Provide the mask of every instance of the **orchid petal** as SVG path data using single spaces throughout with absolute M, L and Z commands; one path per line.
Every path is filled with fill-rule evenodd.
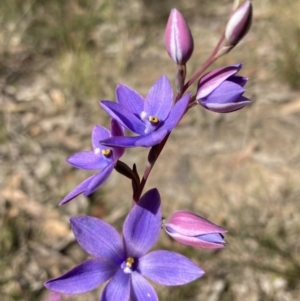
M 146 277 L 159 284 L 167 286 L 180 285 L 188 283 L 200 277 L 204 274 L 203 270 L 183 255 L 168 251 L 153 251 L 140 258 L 139 259 L 139 269 L 142 275 Z
M 59 206 L 60 206 L 70 201 L 82 193 L 86 190 L 90 183 L 96 175 L 94 175 L 85 180 L 81 183 L 66 196 L 59 204 Z
M 94 257 L 105 260 L 109 260 L 113 262 L 117 265 L 120 265 L 124 259 L 125 255 L 123 248 L 123 243 L 120 235 L 117 230 L 107 223 L 97 218 L 88 216 L 78 216 L 70 218 L 70 221 L 72 230 L 80 246 L 89 254 Z
M 204 98 L 203 100 L 205 103 L 222 104 L 234 103 L 235 101 L 241 97 L 245 90 L 237 84 L 229 81 L 225 81 L 206 98 L 208 99 Z
M 84 151 L 73 154 L 69 158 L 68 156 L 67 162 L 75 167 L 87 170 L 92 170 L 101 169 L 107 166 L 108 164 L 107 160 L 106 160 L 102 157 L 101 153 L 97 154 L 93 151 Z
M 228 78 L 234 75 L 241 69 L 242 65 L 240 64 L 235 64 L 237 65 L 233 65 L 216 69 L 210 72 L 209 72 L 200 79 L 198 83 L 198 90 L 196 98 L 198 100 L 203 98 L 207 96 L 213 91 Z
M 152 286 L 143 276 L 136 272 L 131 273 L 131 296 L 130 300 L 133 301 L 159 301 L 158 297 L 156 292 Z
M 152 189 L 147 192 L 144 195 L 139 201 L 132 209 L 128 215 L 124 223 L 123 232 L 124 240 L 127 252 L 127 256 L 137 258 L 144 254 L 154 245 L 158 238 L 161 228 L 161 218 L 160 197 L 159 193 L 157 189 Z
M 197 248 L 214 249 L 223 248 L 225 243 L 225 241 L 221 242 L 222 241 L 217 242 L 210 241 L 205 240 L 205 235 L 193 236 L 189 236 L 183 235 L 179 233 L 171 231 L 166 226 L 165 230 L 172 238 L 181 243 L 187 245 Z M 217 235 L 222 236 L 219 234 L 210 234 L 213 235 Z
M 114 102 L 108 101 L 100 101 L 101 106 L 108 114 L 112 118 L 119 122 L 121 125 L 135 133 L 140 134 L 144 134 L 145 126 L 145 124 L 133 113 L 126 108 L 119 104 Z
M 236 111 L 242 108 L 251 103 L 251 101 L 247 98 L 243 96 L 241 96 L 236 102 L 232 103 L 223 104 L 215 103 L 210 103 L 200 102 L 201 105 L 211 111 L 219 113 L 228 113 Z
M 163 121 L 167 118 L 172 107 L 173 101 L 173 93 L 171 85 L 167 77 L 162 75 L 157 81 L 151 88 L 148 93 L 147 98 L 146 96 L 144 110 L 149 116 L 156 117 L 161 121 Z
M 104 183 L 108 178 L 112 172 L 114 168 L 114 162 L 112 162 L 112 163 L 108 165 L 93 177 L 93 179 L 89 182 L 88 186 L 85 191 L 84 194 L 86 196 L 90 195 L 92 193 L 102 185 L 104 184 Z
M 119 137 L 112 137 L 101 141 L 102 144 L 114 147 L 123 147 L 127 148 L 139 146 L 142 147 L 150 147 L 157 144 L 161 142 L 167 134 L 168 132 L 166 129 L 162 128 L 158 130 L 157 130 L 146 135 L 141 136 L 127 137 L 129 136 Z
M 167 119 L 164 124 L 160 129 L 160 130 L 165 129 L 169 132 L 177 125 L 186 111 L 190 98 L 190 94 L 188 93 L 182 97 L 174 106 L 171 111 Z
M 141 95 L 140 95 L 134 90 L 125 85 L 121 84 L 119 84 L 116 89 L 116 95 L 117 103 L 118 103 L 122 106 L 127 109 L 134 114 L 139 115 L 142 110 L 143 110 L 144 104 L 144 100 Z
M 92 145 L 94 150 L 100 147 L 100 145 L 99 141 L 110 137 L 110 131 L 107 129 L 99 125 L 96 125 L 93 127 L 91 141 L 92 139 Z
M 242 87 L 244 87 L 246 84 L 248 80 L 248 78 L 246 77 L 240 76 L 234 75 L 236 76 L 233 76 L 229 78 L 228 77 L 228 81 L 234 82 L 235 83 Z
M 84 262 L 63 275 L 57 278 L 48 281 L 44 284 L 46 288 L 52 291 L 65 294 L 73 294 L 84 293 L 92 290 L 110 278 L 115 274 L 117 267 L 110 262 L 104 261 L 100 261 L 95 259 L 91 259 Z
M 124 136 L 124 130 L 123 128 L 116 120 L 112 119 L 111 120 L 111 135 L 114 136 Z M 125 148 L 116 147 L 113 151 L 114 156 L 114 160 L 115 162 L 124 154 L 125 150 Z M 101 140 L 103 140 L 102 138 Z M 99 141 L 100 143 L 100 140 Z
M 121 301 L 128 301 L 130 296 L 130 278 L 129 274 L 124 273 L 123 269 L 119 269 L 113 278 L 110 280 L 105 288 L 102 293 L 100 301 L 110 301 L 114 300 Z

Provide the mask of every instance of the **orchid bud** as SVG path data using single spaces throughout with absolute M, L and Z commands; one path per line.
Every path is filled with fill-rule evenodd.
M 175 211 L 172 215 L 168 221 L 164 225 L 165 231 L 173 238 L 179 242 L 183 244 L 192 246 L 198 248 L 205 248 L 210 249 L 223 248 L 225 243 L 222 233 L 228 232 L 226 230 L 195 214 L 190 212 L 184 211 Z
M 246 1 L 240 5 L 232 14 L 227 24 L 225 31 L 225 37 L 228 43 L 232 46 L 233 46 L 237 45 L 240 40 L 244 37 L 249 30 L 251 25 L 252 19 L 252 5 L 251 1 Z
M 169 55 L 173 61 L 180 65 L 184 65 L 190 58 L 192 54 L 194 47 L 193 38 L 189 28 L 185 20 L 181 14 L 176 8 L 171 10 L 169 18 L 167 24 L 165 32 L 165 43 L 167 51 Z
M 242 65 L 240 64 L 233 65 L 216 69 L 206 74 L 199 80 L 198 85 L 196 99 L 200 105 L 209 110 L 214 112 L 221 113 L 227 113 L 235 111 L 240 109 L 252 102 L 247 98 L 242 95 L 245 91 L 244 87 L 248 79 L 245 77 L 235 75 L 241 69 Z

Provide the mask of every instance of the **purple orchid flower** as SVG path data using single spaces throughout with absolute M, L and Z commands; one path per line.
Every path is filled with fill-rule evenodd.
M 73 190 L 61 201 L 59 205 L 62 205 L 70 201 L 82 193 L 86 196 L 88 196 L 101 186 L 108 178 L 112 172 L 117 161 L 124 153 L 125 149 L 118 147 L 108 147 L 100 144 L 100 140 L 108 138 L 112 136 L 123 136 L 123 130 L 116 120 L 111 120 L 111 132 L 107 129 L 98 125 L 94 126 L 91 139 L 92 143 L 93 151 L 84 151 L 76 153 L 67 159 L 68 163 L 78 168 L 89 170 L 96 170 L 101 169 L 101 171 L 85 180 Z
M 110 280 L 102 292 L 101 301 L 129 301 L 145 300 L 152 301 L 157 301 L 158 297 L 154 289 L 144 277 L 146 277 L 159 284 L 169 286 L 186 284 L 200 277 L 204 274 L 203 270 L 183 255 L 168 251 L 153 251 L 146 254 L 158 239 L 161 228 L 161 214 L 160 197 L 157 189 L 152 189 L 145 194 L 133 208 L 126 219 L 123 228 L 123 239 L 113 227 L 105 222 L 93 217 L 80 216 L 71 218 L 71 227 L 80 246 L 88 253 L 95 258 L 87 260 L 60 277 L 48 281 L 44 284 L 49 290 L 65 294 L 75 294 L 84 293 L 94 289 L 106 281 Z
M 240 109 L 252 102 L 247 98 L 242 95 L 245 91 L 244 87 L 248 79 L 248 78 L 235 75 L 242 68 L 242 64 L 233 65 L 216 69 L 210 72 L 205 75 L 199 80 L 196 98 L 200 105 L 211 111 L 221 113 L 226 113 L 235 111 Z
M 184 211 L 177 211 L 172 214 L 169 220 L 165 223 L 164 227 L 166 232 L 173 238 L 179 242 L 183 244 L 189 245 L 198 248 L 209 248 L 207 249 L 223 248 L 225 244 L 224 238 L 222 234 L 228 231 L 218 226 L 207 220 L 202 217 L 190 212 Z
M 112 146 L 126 147 L 126 148 L 139 146 L 146 147 L 150 147 L 161 142 L 164 138 L 178 123 L 186 111 L 190 98 L 190 94 L 184 95 L 173 107 L 173 93 L 171 85 L 166 76 L 162 76 L 153 86 L 150 90 L 145 100 L 135 91 L 124 85 L 118 85 L 116 92 L 116 96 L 117 102 L 105 101 L 100 101 L 101 106 L 111 117 L 119 122 L 123 126 L 133 132 L 140 136 L 128 137 L 125 136 L 119 137 L 114 136 L 107 139 L 103 139 L 102 144 Z

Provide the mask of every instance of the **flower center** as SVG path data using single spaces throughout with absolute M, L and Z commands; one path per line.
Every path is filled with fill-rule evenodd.
M 128 257 L 125 262 L 123 262 L 122 266 L 124 273 L 128 274 L 132 272 L 133 268 L 133 265 L 135 261 L 134 258 L 130 257 Z
M 155 125 L 159 123 L 159 118 L 155 116 L 149 116 L 148 119 L 150 122 L 150 123 Z
M 102 150 L 101 151 L 102 155 L 104 155 L 106 157 L 110 157 L 112 153 L 112 150 L 110 149 L 104 149 Z

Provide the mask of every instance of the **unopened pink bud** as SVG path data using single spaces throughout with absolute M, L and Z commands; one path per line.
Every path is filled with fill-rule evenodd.
M 225 37 L 226 39 L 230 44 L 231 45 L 235 46 L 246 34 L 249 30 L 252 22 L 252 5 L 251 1 L 246 1 L 238 7 L 232 14 L 227 24 L 225 31 Z
M 164 227 L 166 232 L 173 238 L 179 242 L 188 245 L 198 248 L 209 248 L 207 249 L 223 248 L 225 244 L 224 238 L 222 233 L 228 232 L 224 229 L 199 216 L 193 213 L 185 211 L 177 211 L 172 214 L 169 220 L 165 223 Z
M 182 65 L 186 63 L 192 55 L 194 47 L 193 38 L 189 28 L 185 20 L 181 14 L 178 10 L 174 8 L 171 11 L 167 24 L 165 32 L 165 43 L 167 51 L 172 60 L 178 64 Z

